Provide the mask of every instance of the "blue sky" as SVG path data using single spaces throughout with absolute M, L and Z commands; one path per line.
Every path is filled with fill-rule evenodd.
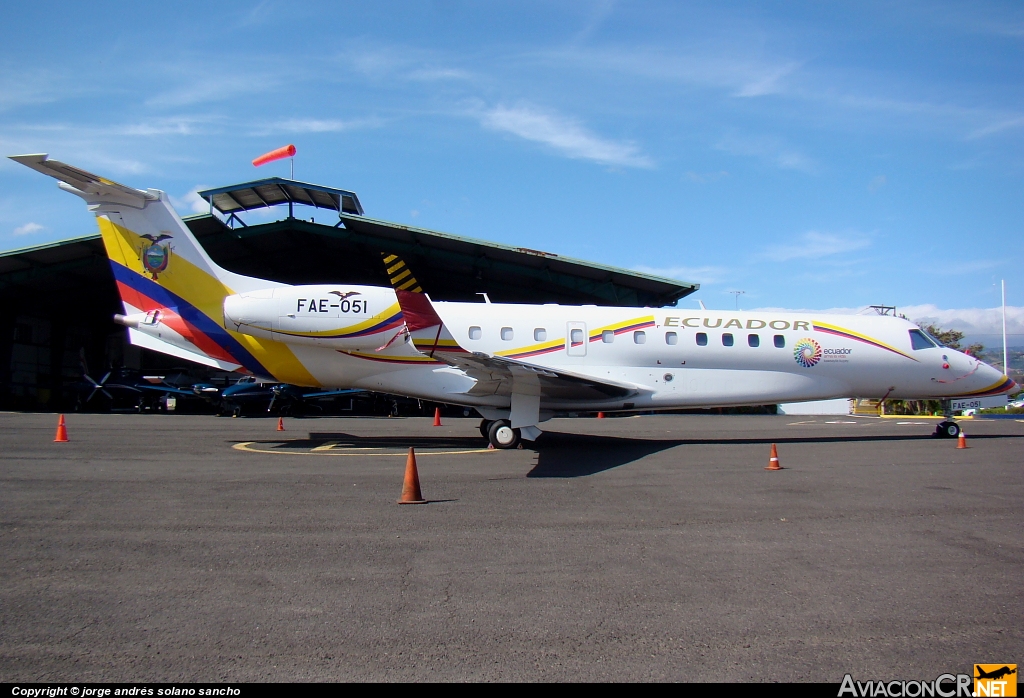
M 289 142 L 297 145 L 296 178 L 356 190 L 370 216 L 700 282 L 699 297 L 711 308 L 732 308 L 740 290 L 740 306 L 827 309 L 889 303 L 981 335 L 991 331 L 1001 278 L 1007 278 L 1012 332 L 1024 331 L 1024 4 L 1007 2 L 798 3 L 546 2 L 286 3 L 269 0 L 257 3 L 104 3 L 98 10 L 82 4 L 18 3 L 6 9 L 0 33 L 0 147 L 4 154 L 40 152 L 137 187 L 165 189 L 188 214 L 198 188 L 288 172 L 284 162 L 253 169 L 252 157 Z M 96 228 L 79 200 L 58 191 L 53 182 L 6 160 L 0 164 L 0 249 L 15 248 L 88 233 Z

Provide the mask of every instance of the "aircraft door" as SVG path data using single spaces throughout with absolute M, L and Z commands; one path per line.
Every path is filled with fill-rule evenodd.
M 586 323 L 575 321 L 567 321 L 566 348 L 567 356 L 574 357 L 582 357 L 586 356 L 588 340 Z

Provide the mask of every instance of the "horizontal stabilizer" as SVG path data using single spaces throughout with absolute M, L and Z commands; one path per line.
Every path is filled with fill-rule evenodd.
M 239 364 L 222 361 L 206 355 L 190 351 L 184 348 L 148 335 L 138 330 L 128 327 L 129 340 L 131 344 L 162 353 L 171 355 L 183 359 L 227 371 L 234 371 L 240 368 Z
M 47 154 L 28 154 L 22 155 L 8 156 L 13 160 L 39 172 L 57 179 L 73 191 L 90 202 L 95 201 L 109 200 L 142 208 L 147 201 L 159 200 L 158 195 L 129 187 L 58 161 L 49 159 Z

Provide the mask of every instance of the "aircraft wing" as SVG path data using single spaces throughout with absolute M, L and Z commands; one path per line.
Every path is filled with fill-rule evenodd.
M 344 395 L 349 394 L 363 393 L 368 391 L 361 389 L 333 389 L 335 390 L 330 390 L 306 393 L 302 394 L 300 399 L 304 400 L 309 399 L 319 399 Z
M 513 359 L 479 353 L 450 352 L 440 348 L 433 353 L 434 357 L 462 370 L 477 381 L 469 393 L 475 395 L 495 394 L 500 395 L 512 395 L 515 382 L 534 384 L 543 400 L 559 402 L 581 400 L 587 401 L 625 398 L 638 394 L 641 388 L 631 384 L 590 377 L 563 370 L 537 366 Z

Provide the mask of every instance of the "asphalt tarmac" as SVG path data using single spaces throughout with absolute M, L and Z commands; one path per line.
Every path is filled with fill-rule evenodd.
M 152 415 L 68 415 L 69 443 L 53 443 L 56 415 L 0 413 L 0 681 L 428 681 L 489 680 L 538 681 L 809 681 L 933 679 L 943 672 L 971 672 L 973 663 L 1024 663 L 1024 423 L 1012 420 L 965 420 L 969 449 L 957 450 L 955 441 L 929 438 L 934 420 L 764 416 L 669 416 L 549 421 L 537 450 L 486 451 L 474 419 L 449 420 L 438 429 L 425 419 L 286 419 L 283 434 L 274 420 Z M 425 505 L 398 506 L 407 447 L 416 446 Z M 785 471 L 765 472 L 773 441 Z

